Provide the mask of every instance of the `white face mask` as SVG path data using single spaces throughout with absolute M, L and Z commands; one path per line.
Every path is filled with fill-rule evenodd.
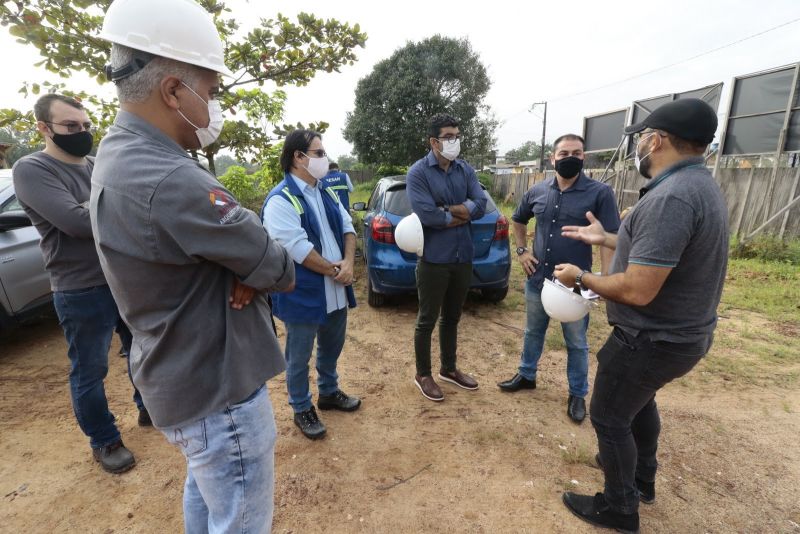
M 450 161 L 455 160 L 458 156 L 460 152 L 460 139 L 457 139 L 452 143 L 447 140 L 439 140 L 442 145 L 442 149 L 440 152 L 442 156 Z
M 638 148 L 641 143 L 656 134 L 653 132 L 640 139 L 635 148 L 635 157 L 634 161 L 635 167 L 640 174 L 647 178 L 651 177 L 646 173 L 647 171 L 646 168 L 643 172 L 642 164 L 646 158 L 650 156 L 651 152 L 647 154 L 643 157 L 640 157 Z
M 306 169 L 313 177 L 319 180 L 327 175 L 329 166 L 329 161 L 327 156 L 316 158 L 309 157 L 307 154 L 303 154 L 308 158 L 308 165 Z
M 196 129 L 196 135 L 202 149 L 214 143 L 218 138 L 222 130 L 224 122 L 221 106 L 219 101 L 215 99 L 210 99 L 207 103 L 209 118 L 209 123 L 207 127 L 203 128 L 199 127 L 193 123 L 178 109 L 178 113 L 191 125 Z M 196 96 L 205 103 L 206 101 L 188 85 L 183 82 L 180 82 Z

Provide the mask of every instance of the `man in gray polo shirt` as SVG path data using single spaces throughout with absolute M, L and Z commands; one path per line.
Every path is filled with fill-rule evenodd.
M 181 0 L 160 0 L 159 9 L 142 16 L 142 2 L 114 2 L 107 13 L 101 36 L 113 42 L 108 75 L 115 82 L 121 109 L 97 153 L 90 206 L 99 255 L 110 286 L 134 337 L 130 358 L 133 377 L 150 412 L 154 425 L 184 454 L 188 465 L 184 496 L 185 532 L 219 532 L 264 533 L 270 530 L 273 512 L 275 423 L 265 381 L 285 370 L 284 358 L 271 323 L 266 291 L 292 290 L 295 266 L 283 247 L 270 238 L 257 215 L 243 207 L 187 150 L 199 150 L 215 141 L 221 128 L 218 73 L 231 74 L 222 62 L 224 48 L 212 19 L 198 4 Z M 186 27 L 192 28 L 193 40 L 186 37 Z
M 135 458 L 124 445 L 113 415 L 109 408 L 103 382 L 108 372 L 108 354 L 112 337 L 119 320 L 119 313 L 102 271 L 95 248 L 88 206 L 94 160 L 88 156 L 93 144 L 90 121 L 86 111 L 78 101 L 64 95 L 48 94 L 38 99 L 34 107 L 37 128 L 45 141 L 45 149 L 20 159 L 14 166 L 13 176 L 16 195 L 41 236 L 40 245 L 50 279 L 54 305 L 68 344 L 70 391 L 74 413 L 81 429 L 89 438 L 94 457 L 107 472 L 121 473 L 135 466 Z M 143 426 L 150 421 L 139 395 L 135 390 L 134 398 L 140 411 L 139 422 Z M 130 347 L 121 333 L 124 351 Z
M 640 123 L 626 129 L 625 134 L 636 134 L 636 167 L 644 177 L 650 179 L 633 211 L 625 218 L 617 237 L 607 232 L 589 212 L 590 227 L 563 227 L 563 235 L 617 250 L 608 276 L 596 276 L 568 263 L 556 266 L 556 275 L 563 284 L 591 289 L 607 299 L 608 320 L 614 331 L 597 355 L 598 365 L 590 408 L 591 420 L 597 434 L 599 450 L 597 459 L 605 474 L 605 491 L 594 496 L 564 493 L 563 502 L 574 514 L 592 524 L 635 533 L 639 527 L 638 502 L 652 503 L 655 498 L 656 453 L 661 423 L 654 398 L 659 388 L 689 372 L 711 348 L 717 313 L 726 271 L 728 239 L 727 210 L 722 193 L 704 164 L 703 155 L 717 128 L 716 111 L 699 99 L 681 99 L 660 107 Z

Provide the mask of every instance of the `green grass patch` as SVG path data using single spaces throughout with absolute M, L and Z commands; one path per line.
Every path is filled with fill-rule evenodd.
M 743 243 L 734 240 L 731 245 L 731 258 L 738 259 L 755 259 L 763 261 L 786 263 L 791 265 L 800 266 L 800 239 L 781 239 L 776 236 L 767 234 L 757 236 L 751 240 Z
M 730 259 L 720 311 L 723 316 L 731 308 L 753 311 L 765 315 L 769 320 L 793 323 L 800 323 L 800 267 L 784 262 L 767 262 L 755 259 Z

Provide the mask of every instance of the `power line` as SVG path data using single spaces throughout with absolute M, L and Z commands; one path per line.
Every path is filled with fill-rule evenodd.
M 800 17 L 794 19 L 751 35 L 687 58 L 626 78 L 583 91 L 548 99 L 549 102 L 557 101 L 582 95 L 640 78 L 696 59 L 754 38 L 800 21 Z
M 800 21 L 800 17 L 791 20 L 739 39 L 695 55 L 648 71 L 586 90 L 547 99 L 550 102 L 560 101 L 570 98 L 587 94 L 633 80 L 692 61 L 699 58 L 752 39 L 771 32 Z M 522 114 L 530 111 L 530 107 L 511 114 L 506 118 L 498 121 L 500 129 L 511 120 Z

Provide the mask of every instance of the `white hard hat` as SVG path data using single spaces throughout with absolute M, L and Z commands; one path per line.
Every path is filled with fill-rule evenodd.
M 227 76 L 234 76 L 224 63 L 224 46 L 217 29 L 209 13 L 193 0 L 114 0 L 106 13 L 99 38 L 137 50 L 211 70 Z
M 410 253 L 415 253 L 419 256 L 423 255 L 424 238 L 422 225 L 416 213 L 412 213 L 401 220 L 397 226 L 395 232 L 395 239 L 400 249 Z
M 584 317 L 589 311 L 592 302 L 575 293 L 570 289 L 558 283 L 545 279 L 543 288 L 541 294 L 541 300 L 544 310 L 550 317 L 558 321 L 566 323 L 576 321 Z

